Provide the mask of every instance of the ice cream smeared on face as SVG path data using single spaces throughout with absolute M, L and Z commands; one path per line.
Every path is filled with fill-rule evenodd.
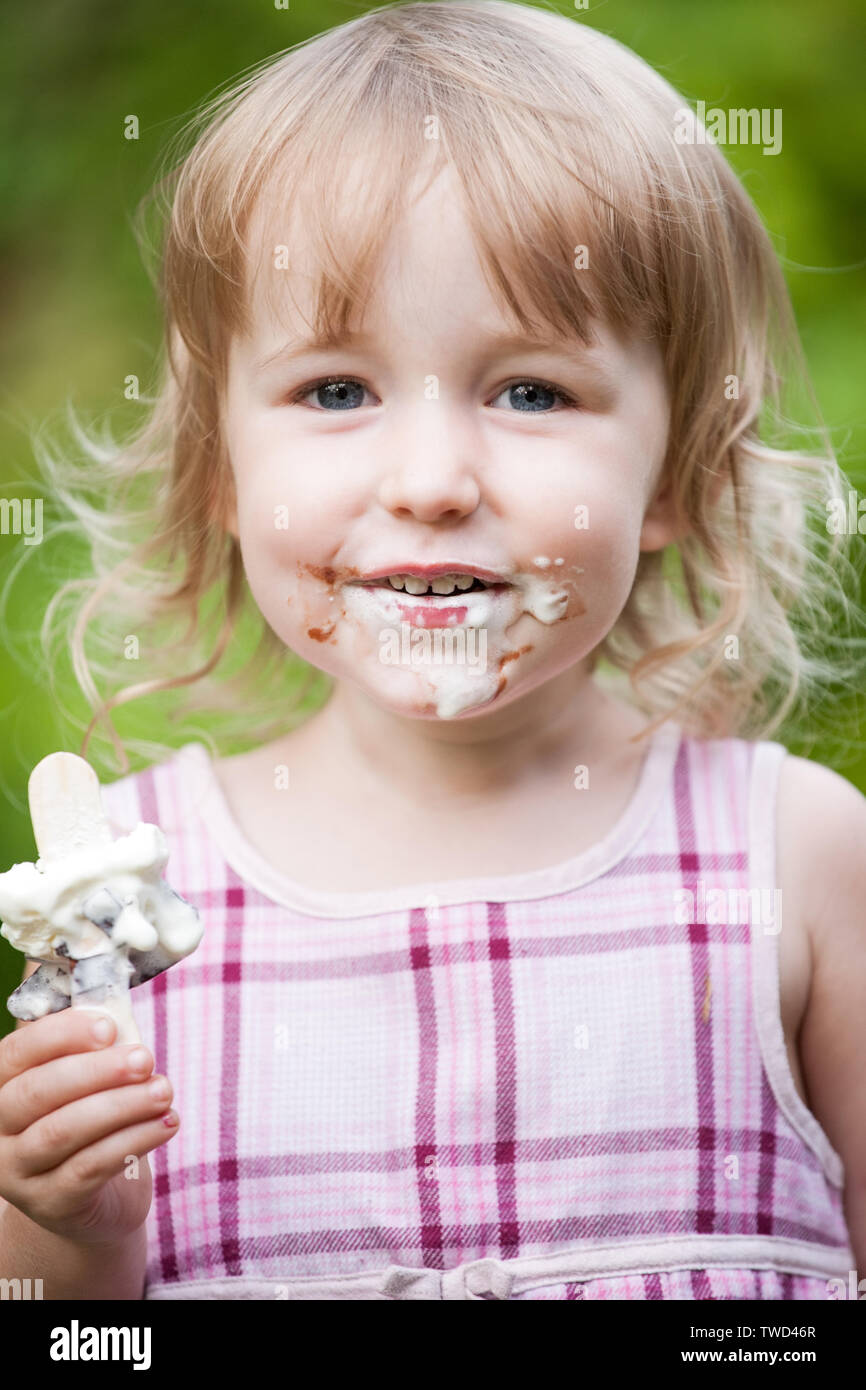
M 545 556 L 538 556 L 533 559 L 533 564 L 540 569 L 547 569 L 551 564 L 551 560 Z M 553 561 L 553 565 L 560 566 L 564 565 L 564 558 L 558 557 Z
M 522 590 L 524 598 L 524 611 L 528 612 L 540 622 L 547 624 L 556 622 L 565 616 L 569 601 L 568 592 L 556 575 L 549 579 L 540 575 L 522 574 L 514 576 L 513 582 Z
M 129 1006 L 128 988 L 154 977 L 196 949 L 204 930 L 197 910 L 172 889 L 161 877 L 169 856 L 165 838 L 159 826 L 140 822 L 132 832 L 114 840 L 101 807 L 98 779 L 86 760 L 59 752 L 44 759 L 32 772 L 29 787 L 31 816 L 40 857 L 35 863 L 18 863 L 0 876 L 0 934 L 29 958 L 43 962 L 9 997 L 8 1006 L 14 1017 L 29 1021 L 71 1005 L 98 1008 L 113 1015 L 118 1023 L 118 1041 L 140 1041 Z
M 531 644 L 515 651 L 508 630 L 526 613 L 547 626 L 584 611 L 582 604 L 563 577 L 563 559 L 550 564 L 551 574 L 515 570 L 500 581 L 487 583 L 464 575 L 458 584 L 456 575 L 424 582 L 407 576 L 389 576 L 379 581 L 349 580 L 342 589 L 345 618 L 359 634 L 367 634 L 378 643 L 380 662 L 417 671 L 425 686 L 426 701 L 440 719 L 451 719 L 469 709 L 490 703 L 506 686 L 502 667 L 532 649 Z

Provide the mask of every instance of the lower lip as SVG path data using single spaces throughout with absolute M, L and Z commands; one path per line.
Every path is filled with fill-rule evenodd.
M 402 621 L 417 627 L 432 628 L 452 626 L 465 623 L 467 615 L 467 605 L 450 607 L 435 604 L 413 605 L 399 602 L 398 609 Z

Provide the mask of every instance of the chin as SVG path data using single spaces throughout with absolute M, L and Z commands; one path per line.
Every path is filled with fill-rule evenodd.
M 470 677 L 462 670 L 437 668 L 435 676 L 431 679 L 418 672 L 404 670 L 398 673 L 396 669 L 386 682 L 360 679 L 357 673 L 339 672 L 339 679 L 348 679 L 364 690 L 368 698 L 391 713 L 406 718 L 445 722 L 468 719 L 488 709 L 498 696 L 504 683 L 492 672 Z

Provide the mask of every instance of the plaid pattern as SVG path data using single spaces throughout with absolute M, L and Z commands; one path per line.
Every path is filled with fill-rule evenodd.
M 173 1084 L 181 1129 L 149 1158 L 154 1172 L 145 1297 L 295 1297 L 296 1280 L 334 1280 L 334 1297 L 484 1297 L 455 1290 L 456 1266 L 491 1260 L 525 1276 L 499 1297 L 546 1299 L 824 1299 L 828 1275 L 854 1268 L 841 1202 L 842 1165 L 813 1116 L 792 1092 L 786 1061 L 764 1047 L 756 1027 L 755 932 L 748 922 L 677 921 L 677 890 L 748 889 L 755 831 L 748 807 L 759 803 L 765 827 L 773 827 L 777 772 L 786 751 L 778 744 L 691 740 L 668 724 L 655 737 L 633 800 L 608 837 L 566 865 L 488 880 L 359 894 L 313 894 L 328 910 L 301 910 L 304 892 L 259 858 L 230 817 L 203 744 L 189 743 L 169 760 L 102 788 L 104 803 L 119 832 L 142 820 L 160 824 L 171 848 L 166 878 L 204 914 L 205 933 L 197 952 L 131 995 L 142 1037 Z M 582 1279 L 582 1254 L 613 1245 L 625 1256 L 667 1241 L 673 1260 Z M 533 1257 L 559 1256 L 556 1273 L 530 1277 Z M 734 1237 L 752 1238 L 731 1268 Z

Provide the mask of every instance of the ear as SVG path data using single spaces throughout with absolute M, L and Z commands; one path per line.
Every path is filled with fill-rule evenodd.
M 688 519 L 680 512 L 672 483 L 663 481 L 646 510 L 640 534 L 640 550 L 649 552 L 662 550 L 668 545 L 685 535 L 691 528 Z
M 656 494 L 646 511 L 641 532 L 640 551 L 656 551 L 690 533 L 692 529 L 690 521 L 679 509 L 671 482 L 662 481 Z M 730 480 L 730 474 L 723 469 L 713 472 L 707 486 L 706 503 L 711 507 L 716 505 L 725 486 Z M 669 477 L 667 469 L 664 476 Z

